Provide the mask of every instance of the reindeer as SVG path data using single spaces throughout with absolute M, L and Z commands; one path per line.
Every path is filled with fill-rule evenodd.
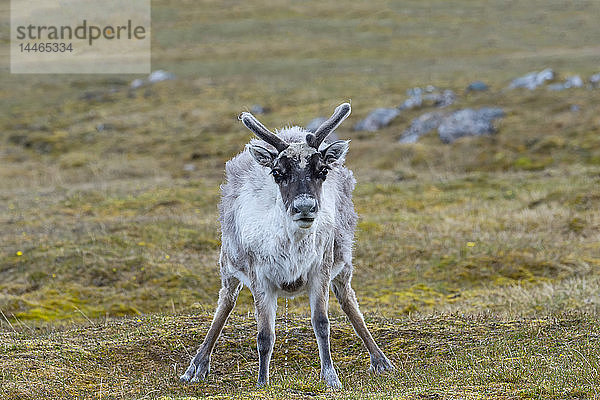
M 334 388 L 341 388 L 341 384 L 332 362 L 330 346 L 330 325 L 328 317 L 329 289 L 330 285 L 342 308 L 370 354 L 371 370 L 378 373 L 395 368 L 372 338 L 361 313 L 351 284 L 352 272 L 352 246 L 357 218 L 351 198 L 355 183 L 352 172 L 342 165 L 349 147 L 349 141 L 340 140 L 329 143 L 324 139 L 350 115 L 351 105 L 345 102 L 312 134 L 299 127 L 286 128 L 275 134 L 269 130 L 247 111 L 238 116 L 247 128 L 262 140 L 252 139 L 243 152 L 226 163 L 226 183 L 221 187 L 222 197 L 219 208 L 222 231 L 222 244 L 219 263 L 222 281 L 216 313 L 206 336 L 186 371 L 180 379 L 185 382 L 195 382 L 206 378 L 210 368 L 210 358 L 215 344 L 243 286 L 247 286 L 253 294 L 258 332 L 257 343 L 259 358 L 258 386 L 268 384 L 270 362 L 275 339 L 275 319 L 278 296 L 292 297 L 307 291 L 311 310 L 311 321 L 318 345 L 321 364 L 321 376 L 327 385 Z

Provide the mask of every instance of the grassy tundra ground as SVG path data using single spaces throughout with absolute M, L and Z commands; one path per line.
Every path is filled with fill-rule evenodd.
M 17 76 L 2 72 L 0 132 L 0 331 L 0 392 L 7 398 L 139 398 L 201 396 L 385 398 L 599 398 L 600 170 L 600 90 L 573 89 L 565 92 L 504 90 L 511 78 L 545 67 L 589 77 L 600 65 L 598 2 L 519 2 L 454 0 L 450 1 L 354 2 L 341 9 L 336 2 L 229 2 L 153 2 L 153 67 L 175 72 L 179 79 L 129 92 L 130 76 Z M 253 389 L 257 363 L 250 293 L 245 290 L 213 358 L 213 373 L 206 384 L 182 386 L 176 380 L 207 328 L 219 285 L 216 263 L 220 243 L 216 210 L 224 162 L 243 148 L 250 135 L 235 118 L 239 111 L 258 102 L 272 111 L 260 118 L 270 127 L 306 123 L 351 97 L 354 113 L 337 134 L 353 140 L 347 162 L 359 180 L 354 201 L 360 216 L 355 253 L 355 286 L 370 328 L 399 370 L 384 379 L 366 374 L 367 355 L 332 300 L 334 358 L 346 390 L 331 394 L 318 381 L 318 358 L 304 297 L 281 304 L 271 386 L 263 392 Z M 432 132 L 414 145 L 397 145 L 398 136 L 421 111 L 406 112 L 378 133 L 353 132 L 349 127 L 376 106 L 396 106 L 404 100 L 406 88 L 430 84 L 451 88 L 460 94 L 456 107 L 501 106 L 507 112 L 495 137 L 469 138 L 444 146 Z M 492 90 L 476 94 L 463 94 L 465 85 L 476 78 L 488 82 Z

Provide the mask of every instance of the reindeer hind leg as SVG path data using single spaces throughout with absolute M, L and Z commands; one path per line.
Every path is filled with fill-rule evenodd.
M 374 340 L 365 323 L 362 314 L 359 309 L 358 302 L 354 291 L 350 284 L 351 280 L 351 267 L 347 265 L 346 271 L 342 271 L 332 282 L 332 289 L 341 306 L 342 310 L 346 313 L 355 331 L 362 341 L 369 352 L 371 363 L 370 370 L 377 373 L 395 369 L 393 365 L 381 350 Z

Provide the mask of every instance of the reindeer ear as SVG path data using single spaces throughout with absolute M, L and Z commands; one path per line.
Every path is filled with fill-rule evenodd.
M 324 161 L 326 164 L 330 165 L 334 163 L 342 164 L 344 162 L 345 156 L 348 151 L 350 141 L 339 140 L 334 142 L 328 146 L 324 149 L 320 151 Z
M 272 167 L 274 161 L 278 154 L 262 146 L 258 145 L 254 145 L 248 144 L 246 147 L 257 163 L 263 166 L 268 167 Z

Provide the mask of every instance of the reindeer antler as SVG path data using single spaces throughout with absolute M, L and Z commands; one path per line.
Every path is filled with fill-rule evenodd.
M 343 103 L 336 108 L 332 116 L 327 120 L 320 125 L 316 130 L 314 134 L 310 133 L 306 135 L 306 140 L 309 145 L 313 147 L 318 149 L 320 145 L 327 136 L 334 130 L 350 115 L 351 111 L 351 105 L 348 103 Z
M 242 121 L 245 126 L 261 139 L 268 143 L 272 145 L 276 148 L 278 152 L 282 152 L 290 145 L 278 137 L 272 132 L 270 131 L 261 123 L 249 112 L 244 112 L 237 118 Z

